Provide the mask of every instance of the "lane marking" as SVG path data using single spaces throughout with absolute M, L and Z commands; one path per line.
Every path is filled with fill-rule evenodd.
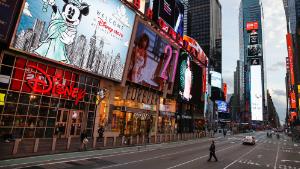
M 279 150 L 279 145 L 278 143 L 277 149 L 276 158 L 275 162 L 274 169 L 276 169 L 277 165 L 278 158 Z
M 181 151 L 179 152 L 171 153 L 158 156 L 149 158 L 142 159 L 140 160 L 132 161 L 124 163 L 112 165 L 99 168 L 97 169 L 103 169 L 115 167 L 123 166 L 125 165 L 137 163 L 151 160 L 160 158 L 173 155 L 183 153 L 188 151 Z M 221 150 L 223 150 L 228 149 L 234 146 L 229 146 L 231 147 L 228 147 L 224 149 Z M 203 156 L 201 157 L 203 158 L 209 156 L 207 155 Z M 220 149 L 219 151 L 221 151 Z
M 292 160 L 281 160 L 281 162 L 291 162 L 300 163 L 300 161 Z
M 89 159 L 92 157 L 98 156 L 103 157 L 111 157 L 111 155 L 117 156 L 120 155 L 126 155 L 126 153 L 133 154 L 131 153 L 136 153 L 150 151 L 158 150 L 162 150 L 170 148 L 182 147 L 206 142 L 211 140 L 202 140 L 198 141 L 183 141 L 182 143 L 172 144 L 173 143 L 167 144 L 167 147 L 161 147 L 162 144 L 160 144 L 150 145 L 149 149 L 141 151 L 137 151 L 136 148 L 140 146 L 137 146 L 132 148 L 128 148 L 124 147 L 125 148 L 118 148 L 111 151 L 110 154 L 109 150 L 99 150 L 104 152 L 102 153 L 90 155 L 85 155 L 73 157 L 60 158 L 58 159 L 41 160 L 33 162 L 19 163 L 18 164 L 14 163 L 15 164 L 1 165 L 0 163 L 0 168 L 10 167 L 24 165 L 31 165 L 38 166 L 50 164 L 44 162 L 56 161 L 54 162 L 52 163 L 61 163 L 71 161 L 79 161 Z M 7 162 L 19 160 L 20 159 L 10 159 L 8 160 L 4 160 L 0 162 Z M 44 156 L 39 156 L 42 157 L 51 157 L 51 155 L 46 155 Z M 85 151 L 89 153 L 92 152 L 98 152 L 97 151 L 93 150 L 95 151 Z M 60 156 L 65 154 L 61 153 L 63 154 L 56 154 Z M 78 154 L 83 152 L 74 152 Z M 22 159 L 27 159 L 26 157 L 24 158 L 19 158 Z M 30 158 L 37 158 L 35 157 L 27 157 Z M 35 164 L 37 163 L 44 163 L 42 164 Z M 58 160 L 64 160 L 62 161 L 57 161 Z M 104 154 L 108 152 L 109 154 Z M 66 160 L 66 159 L 70 159 L 71 160 Z M 29 167 L 31 166 L 26 166 Z
M 192 162 L 203 158 L 206 157 L 208 157 L 208 155 L 204 155 L 206 156 L 201 156 L 191 160 L 187 161 L 183 163 L 178 164 L 174 166 L 167 168 L 165 169 L 171 169 L 176 168 L 181 166 Z M 216 151 L 216 152 L 220 152 L 231 148 L 232 147 L 236 146 L 234 144 L 233 146 L 227 147 L 227 148 Z
M 249 151 L 245 154 L 241 156 L 239 156 L 241 157 L 231 163 L 222 169 L 226 169 L 238 161 L 242 159 L 242 158 L 250 153 L 257 148 L 257 146 L 255 147 Z
M 132 154 L 146 152 L 157 150 L 163 150 L 160 148 L 154 148 L 150 149 L 141 151 L 127 151 L 129 152 L 124 151 L 124 153 L 116 153 L 108 155 L 104 155 L 104 154 L 97 157 L 89 158 L 91 157 L 85 158 L 76 159 L 68 160 L 59 161 L 48 163 L 42 163 L 34 165 L 30 164 L 32 165 L 24 166 L 25 165 L 20 166 L 17 163 L 16 165 L 18 165 L 17 169 L 20 168 L 24 168 L 34 166 L 41 166 L 57 164 L 76 161 L 81 161 L 89 159 L 102 159 L 110 157 L 119 156 L 130 154 Z M 192 151 L 200 149 L 201 148 L 194 149 L 196 148 L 191 148 L 183 151 L 177 152 L 174 153 L 176 154 L 184 152 Z M 171 148 L 169 147 L 165 147 L 167 148 L 162 148 L 164 149 Z M 197 144 L 202 143 L 205 141 L 202 141 Z M 226 141 L 222 143 L 226 143 L 229 141 Z M 132 162 L 128 162 L 129 165 Z M 96 156 L 94 155 L 89 155 L 92 156 Z M 159 158 L 159 157 L 160 156 L 156 157 Z M 14 166 L 16 166 L 15 165 L 11 165 Z M 52 160 L 47 160 L 50 161 Z M 190 145 L 189 143 L 188 145 Z M 180 147 L 179 145 L 178 147 Z M 173 146 L 172 148 L 174 148 Z M 172 154 L 171 152 L 170 154 Z M 140 161 L 139 159 L 138 161 Z

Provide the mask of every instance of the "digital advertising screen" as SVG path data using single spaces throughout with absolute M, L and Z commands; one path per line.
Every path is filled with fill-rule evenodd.
M 177 90 L 173 90 L 179 94 L 180 100 L 182 100 L 195 103 L 195 104 L 199 105 L 204 101 L 200 99 L 203 93 L 202 89 L 203 87 L 203 82 L 202 84 L 203 79 L 202 72 L 203 70 L 193 59 L 186 51 L 182 50 L 181 49 L 180 54 L 178 61 L 176 79 L 175 85 L 176 83 Z
M 150 1 L 146 3 L 148 8 L 152 10 L 153 12 L 153 20 L 156 21 L 160 18 L 168 24 L 174 31 L 182 36 L 183 36 L 184 28 L 184 7 L 181 1 L 179 0 L 148 0 Z
M 258 27 L 258 22 L 256 21 L 252 21 L 254 22 L 247 22 L 246 25 L 246 29 L 247 31 L 258 30 L 259 26 Z
M 252 120 L 261 121 L 263 120 L 263 103 L 262 96 L 263 92 L 262 87 L 262 80 L 261 65 L 254 65 L 250 66 L 250 85 L 251 83 L 250 90 L 251 110 L 251 114 Z
M 225 101 L 217 100 L 216 99 L 217 108 L 218 112 L 227 112 L 227 103 Z
M 145 13 L 145 6 L 146 0 L 125 0 L 127 1 L 134 5 L 134 7 L 140 11 L 140 12 Z
M 249 43 L 250 45 L 254 45 L 258 44 L 258 33 L 255 31 L 254 31 L 250 33 L 249 38 Z
M 175 78 L 176 65 L 178 60 L 178 50 L 175 48 L 169 45 L 168 41 L 164 39 L 157 33 L 143 23 L 138 21 L 137 29 L 135 34 L 135 38 L 131 55 L 127 76 L 127 80 L 145 86 L 161 91 L 166 87 L 170 87 L 170 85 L 174 82 Z
M 216 87 L 221 89 L 222 87 L 222 77 L 221 73 L 213 71 L 210 71 L 211 77 L 211 85 L 212 87 Z
M 248 45 L 248 56 L 251 57 L 262 56 L 262 52 L 261 45 L 259 44 L 255 44 L 257 45 Z
M 100 1 L 98 0 L 58 0 L 54 1 L 40 0 L 27 0 L 23 8 L 17 28 L 15 32 L 14 39 L 11 43 L 11 47 L 17 50 L 43 57 L 67 64 L 68 65 L 83 69 L 104 77 L 118 81 L 122 80 L 126 60 L 135 18 L 135 13 L 119 0 Z

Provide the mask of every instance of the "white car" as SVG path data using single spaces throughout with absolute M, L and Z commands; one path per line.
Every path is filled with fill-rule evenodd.
M 248 144 L 255 145 L 255 137 L 253 136 L 245 136 L 242 141 L 244 145 L 245 144 Z

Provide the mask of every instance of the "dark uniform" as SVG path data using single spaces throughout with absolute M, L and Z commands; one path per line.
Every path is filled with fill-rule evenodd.
M 213 140 L 212 143 L 209 149 L 210 153 L 210 156 L 208 160 L 209 162 L 213 156 L 215 160 L 215 161 L 219 161 L 218 160 L 215 154 L 215 145 Z

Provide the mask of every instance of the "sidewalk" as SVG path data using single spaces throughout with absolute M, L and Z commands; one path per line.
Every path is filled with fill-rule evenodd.
M 0 161 L 0 168 L 15 168 L 18 166 L 30 165 L 34 165 L 43 163 L 48 162 L 50 161 L 54 163 L 60 161 L 68 160 L 69 161 L 73 159 L 75 161 L 79 158 L 81 159 L 88 158 L 111 155 L 114 154 L 126 153 L 142 151 L 153 151 L 153 150 L 169 148 L 175 147 L 179 145 L 186 145 L 207 141 L 212 138 L 203 137 L 205 138 L 202 138 L 185 141 L 172 142 L 168 143 L 154 144 L 145 145 L 130 147 L 115 148 L 111 149 L 99 150 L 86 151 L 78 152 L 66 153 L 47 155 L 40 156 L 36 156 L 21 158 L 4 160 Z

